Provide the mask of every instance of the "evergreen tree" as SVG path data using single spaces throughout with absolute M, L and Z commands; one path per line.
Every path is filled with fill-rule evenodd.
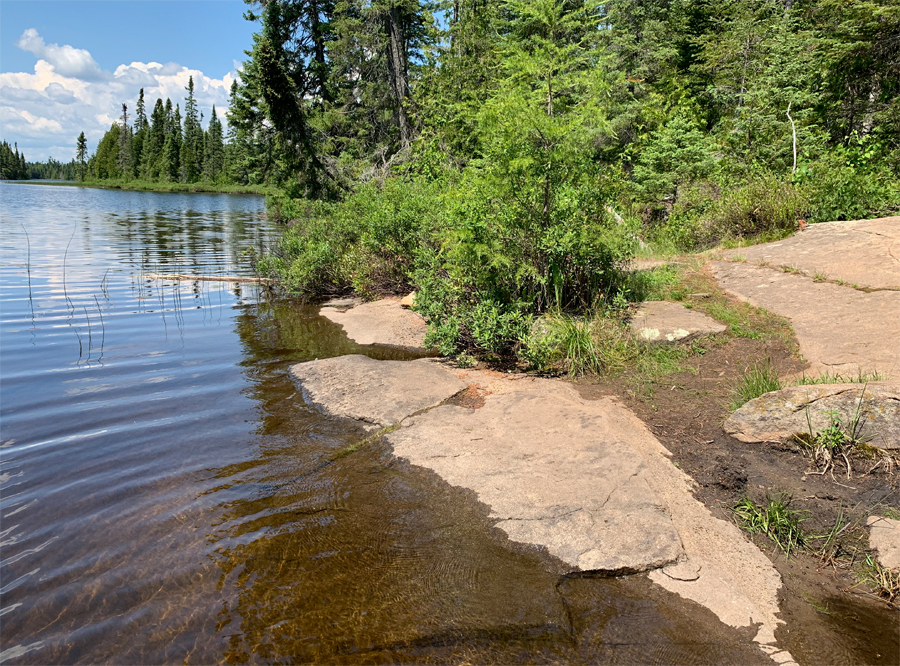
M 140 88 L 136 109 L 133 131 L 132 150 L 133 169 L 136 176 L 140 176 L 143 159 L 142 155 L 148 129 L 148 122 L 145 111 L 144 90 Z
M 217 181 L 223 173 L 225 158 L 225 153 L 223 132 L 221 123 L 218 119 L 215 107 L 213 105 L 206 140 L 204 162 L 204 179 L 213 182 Z
M 87 156 L 88 151 L 87 146 L 87 140 L 83 131 L 82 131 L 77 138 L 76 151 L 76 160 L 78 164 L 78 172 L 79 180 L 84 181 L 85 175 Z
M 120 176 L 127 180 L 133 177 L 134 171 L 134 165 L 132 147 L 132 133 L 131 128 L 128 124 L 128 119 L 127 104 L 122 103 L 121 130 L 118 136 L 118 169 Z
M 143 143 L 140 171 L 141 178 L 151 181 L 157 181 L 163 171 L 162 154 L 166 138 L 167 126 L 166 114 L 162 100 L 158 98 L 153 109 L 148 127 L 145 131 L 145 137 Z
M 183 139 L 181 145 L 180 159 L 182 180 L 189 183 L 196 182 L 202 173 L 202 164 L 203 152 L 202 148 L 203 132 L 200 122 L 194 94 L 194 87 L 193 78 L 190 76 L 187 88 L 188 96 L 185 102 L 185 109 Z

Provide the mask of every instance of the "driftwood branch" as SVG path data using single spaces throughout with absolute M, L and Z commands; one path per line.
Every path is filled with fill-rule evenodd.
M 274 283 L 274 279 L 260 277 L 244 276 L 216 275 L 166 274 L 146 274 L 147 278 L 161 280 L 186 281 L 210 281 L 223 282 L 246 283 L 253 283 L 269 285 Z

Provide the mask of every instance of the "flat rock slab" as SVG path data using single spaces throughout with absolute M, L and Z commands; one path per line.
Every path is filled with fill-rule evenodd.
M 402 428 L 386 436 L 396 455 L 433 470 L 451 484 L 474 489 L 481 501 L 489 505 L 498 526 L 513 540 L 545 546 L 551 554 L 577 569 L 617 574 L 644 571 L 674 562 L 683 551 L 667 509 L 647 483 L 647 469 L 642 456 L 628 444 L 629 432 L 614 430 L 603 410 L 581 399 L 570 387 L 544 384 L 541 391 L 519 391 L 487 396 L 484 406 L 476 410 L 444 405 L 408 420 Z
M 663 301 L 649 301 L 642 303 L 630 323 L 630 327 L 636 336 L 650 342 L 670 343 L 689 340 L 698 336 L 725 332 L 727 327 L 702 313 L 688 308 L 678 303 Z
M 889 378 L 900 378 L 900 291 L 878 291 L 867 293 L 849 287 L 828 283 L 817 283 L 811 278 L 743 263 L 715 261 L 709 264 L 713 274 L 721 286 L 736 297 L 789 319 L 797 336 L 801 354 L 811 365 L 808 375 L 826 372 L 855 377 L 859 372 L 878 372 Z
M 424 319 L 416 313 L 402 307 L 399 299 L 382 299 L 382 300 L 359 304 L 347 309 L 327 306 L 320 309 L 319 314 L 342 326 L 349 338 L 360 344 L 377 344 L 420 349 L 424 348 L 424 341 L 426 326 Z
M 318 405 L 333 415 L 352 418 L 374 427 L 392 425 L 420 410 L 436 405 L 466 388 L 466 384 L 431 361 L 379 361 L 360 355 L 349 355 L 302 363 L 292 366 L 291 371 L 302 385 L 308 402 Z
M 830 412 L 836 411 L 844 424 L 850 424 L 859 408 L 862 436 L 873 435 L 870 444 L 886 450 L 900 449 L 900 381 L 863 384 L 830 384 L 795 386 L 765 394 L 748 402 L 732 414 L 723 425 L 726 433 L 743 442 L 752 443 L 787 441 L 796 434 L 809 434 L 811 425 L 813 434 L 827 428 L 831 422 Z
M 792 266 L 813 274 L 819 271 L 831 279 L 838 279 L 861 286 L 878 289 L 900 289 L 900 216 L 868 220 L 846 221 L 812 224 L 807 229 L 785 240 L 726 251 L 723 255 L 731 257 L 742 256 L 750 263 L 767 262 L 774 266 Z
M 881 565 L 889 569 L 900 569 L 900 521 L 878 516 L 869 516 L 866 522 L 870 530 L 869 541 L 871 547 L 877 550 L 877 557 Z

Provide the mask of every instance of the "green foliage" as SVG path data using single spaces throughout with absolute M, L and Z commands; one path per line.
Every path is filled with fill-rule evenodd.
M 389 179 L 382 186 L 374 183 L 363 186 L 340 205 L 326 202 L 304 202 L 283 197 L 270 202 L 270 210 L 291 221 L 291 227 L 285 232 L 276 254 L 263 260 L 262 269 L 279 277 L 291 291 L 312 298 L 322 294 L 354 291 L 366 297 L 409 291 L 415 258 L 420 251 L 421 234 L 440 212 L 437 189 L 425 182 Z
M 733 411 L 739 408 L 747 402 L 768 392 L 780 390 L 782 386 L 777 374 L 769 361 L 763 364 L 757 364 L 745 369 L 739 381 L 732 394 L 731 410 Z
M 791 551 L 803 546 L 807 541 L 800 524 L 805 518 L 802 512 L 790 508 L 791 499 L 789 495 L 782 493 L 774 496 L 766 495 L 765 505 L 757 505 L 748 497 L 743 497 L 732 509 L 741 528 L 753 533 L 762 533 L 774 542 L 788 558 Z

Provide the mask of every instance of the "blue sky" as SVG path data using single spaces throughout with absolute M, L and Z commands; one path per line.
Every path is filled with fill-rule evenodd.
M 207 117 L 214 103 L 220 117 L 225 110 L 231 81 L 239 76 L 238 67 L 252 43 L 252 34 L 257 25 L 242 19 L 248 6 L 240 0 L 111 0 L 107 1 L 1 0 L 0 5 L 0 140 L 16 141 L 28 160 L 42 160 L 50 156 L 67 162 L 74 154 L 75 137 L 84 130 L 92 152 L 125 101 L 133 112 L 139 89 L 144 88 L 148 113 L 157 97 L 171 97 L 174 103 L 182 103 L 188 76 L 193 76 L 199 105 Z

